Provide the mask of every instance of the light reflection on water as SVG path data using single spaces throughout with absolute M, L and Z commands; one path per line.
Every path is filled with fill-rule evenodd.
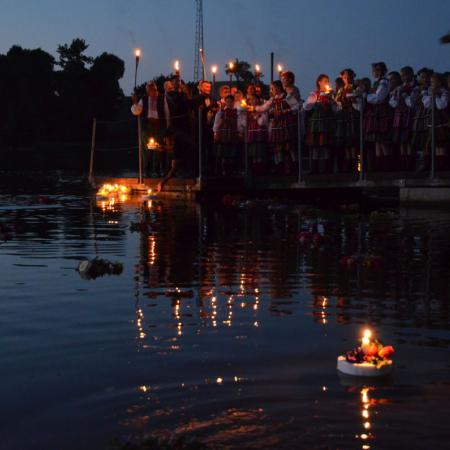
M 435 448 L 444 448 L 448 406 L 440 400 L 449 387 L 449 295 L 450 217 L 429 212 L 401 211 L 391 215 L 330 213 L 296 205 L 277 210 L 264 205 L 246 210 L 163 201 L 96 201 L 87 196 L 60 193 L 38 202 L 34 196 L 4 197 L 0 204 L 0 221 L 13 226 L 7 241 L 0 245 L 1 290 L 0 317 L 3 367 L 1 390 L 9 410 L 0 413 L 8 448 L 96 448 L 114 437 L 134 433 L 186 433 L 217 447 L 274 448 L 414 448 L 425 435 Z M 354 345 L 363 325 L 370 324 L 384 340 L 396 346 L 397 371 L 390 384 L 361 386 L 341 381 L 335 371 L 336 356 Z M 124 274 L 85 282 L 73 269 L 79 260 L 96 256 L 123 262 Z

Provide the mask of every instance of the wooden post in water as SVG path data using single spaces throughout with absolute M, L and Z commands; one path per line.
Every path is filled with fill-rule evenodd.
M 299 108 L 297 111 L 297 148 L 298 156 L 297 154 L 298 160 L 298 183 L 302 183 L 304 181 L 303 178 L 303 162 L 302 158 L 303 158 L 302 146 L 301 117 L 301 111 L 300 106 L 299 104 Z
M 96 141 L 96 126 L 97 124 L 95 116 L 93 119 L 92 129 L 91 144 L 90 160 L 89 171 L 89 175 L 88 180 L 91 185 L 94 181 L 93 175 L 94 167 L 94 157 Z
M 203 116 L 203 109 L 199 107 L 198 112 L 198 173 L 198 178 L 197 183 L 200 190 L 202 188 L 203 180 L 203 154 L 202 150 L 203 144 L 203 122 L 202 124 Z
M 137 115 L 138 136 L 138 170 L 139 170 L 138 181 L 139 184 L 143 184 L 143 179 L 142 154 L 143 151 L 142 146 L 142 128 L 141 115 L 139 115 L 138 117 Z
M 359 129 L 360 134 L 359 139 L 359 146 L 360 150 L 359 155 L 359 165 L 360 163 L 359 172 L 359 181 L 363 181 L 365 179 L 366 165 L 366 158 L 364 146 L 364 100 L 362 96 L 360 99 L 361 103 L 360 106 Z
M 436 119 L 435 102 L 435 95 L 432 91 L 431 101 L 432 99 L 431 114 L 431 153 L 430 158 L 431 160 L 430 179 L 434 179 L 436 176 L 435 158 L 436 154 L 436 130 L 435 123 Z

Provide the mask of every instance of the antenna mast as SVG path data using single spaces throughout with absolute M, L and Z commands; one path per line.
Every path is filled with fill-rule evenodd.
M 195 43 L 194 66 L 194 83 L 204 76 L 204 69 L 202 61 L 202 54 L 201 54 L 204 50 L 203 20 L 203 0 L 196 0 L 196 22 Z

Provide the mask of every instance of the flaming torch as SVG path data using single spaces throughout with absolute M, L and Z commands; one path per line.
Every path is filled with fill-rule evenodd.
M 283 71 L 283 67 L 280 63 L 279 65 L 278 63 L 277 68 L 279 76 L 280 81 L 281 80 L 281 76 Z
M 216 74 L 218 69 L 217 65 L 213 65 L 211 68 L 212 75 L 212 79 L 213 87 L 214 88 L 216 81 Z
M 257 84 L 260 84 L 261 69 L 260 65 L 256 64 L 255 67 L 255 76 Z
M 134 53 L 135 55 L 135 70 L 134 85 L 134 89 L 136 92 L 137 84 L 137 76 L 138 68 L 140 60 L 141 54 L 141 50 L 136 48 Z
M 232 79 L 235 66 L 233 61 L 230 61 L 228 64 L 228 69 L 230 80 L 230 84 L 232 83 Z

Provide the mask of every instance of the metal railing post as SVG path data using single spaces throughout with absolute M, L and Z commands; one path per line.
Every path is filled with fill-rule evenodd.
M 436 167 L 435 163 L 436 151 L 436 130 L 435 123 L 436 119 L 435 102 L 435 95 L 432 91 L 431 99 L 432 103 L 431 110 L 431 152 L 430 157 L 431 161 L 430 174 L 430 178 L 433 179 L 436 177 Z
M 143 151 L 142 146 L 142 128 L 141 115 L 137 116 L 138 136 L 138 156 L 139 162 L 138 166 L 139 174 L 139 178 L 138 180 L 139 184 L 143 184 L 143 178 L 142 155 Z
M 203 154 L 202 150 L 203 144 L 203 109 L 199 107 L 198 112 L 198 167 L 198 185 L 200 189 L 202 188 L 203 180 Z
M 301 111 L 300 106 L 299 104 L 299 108 L 297 111 L 297 148 L 298 156 L 297 154 L 298 160 L 298 183 L 302 183 L 304 181 L 303 176 L 303 157 L 301 123 Z
M 359 181 L 363 181 L 365 179 L 366 169 L 366 158 L 364 144 L 364 100 L 361 96 L 360 112 L 359 119 L 359 129 L 360 133 L 359 140 L 359 150 L 360 148 L 359 157 L 360 170 L 359 173 Z
M 92 129 L 91 146 L 90 158 L 89 173 L 88 181 L 92 184 L 94 180 L 93 181 L 94 161 L 94 157 L 96 142 L 96 128 L 97 122 L 95 116 L 93 119 Z
M 248 147 L 248 112 L 245 110 L 240 112 L 246 115 L 244 135 L 244 174 L 246 182 L 247 184 L 249 181 L 249 168 Z

